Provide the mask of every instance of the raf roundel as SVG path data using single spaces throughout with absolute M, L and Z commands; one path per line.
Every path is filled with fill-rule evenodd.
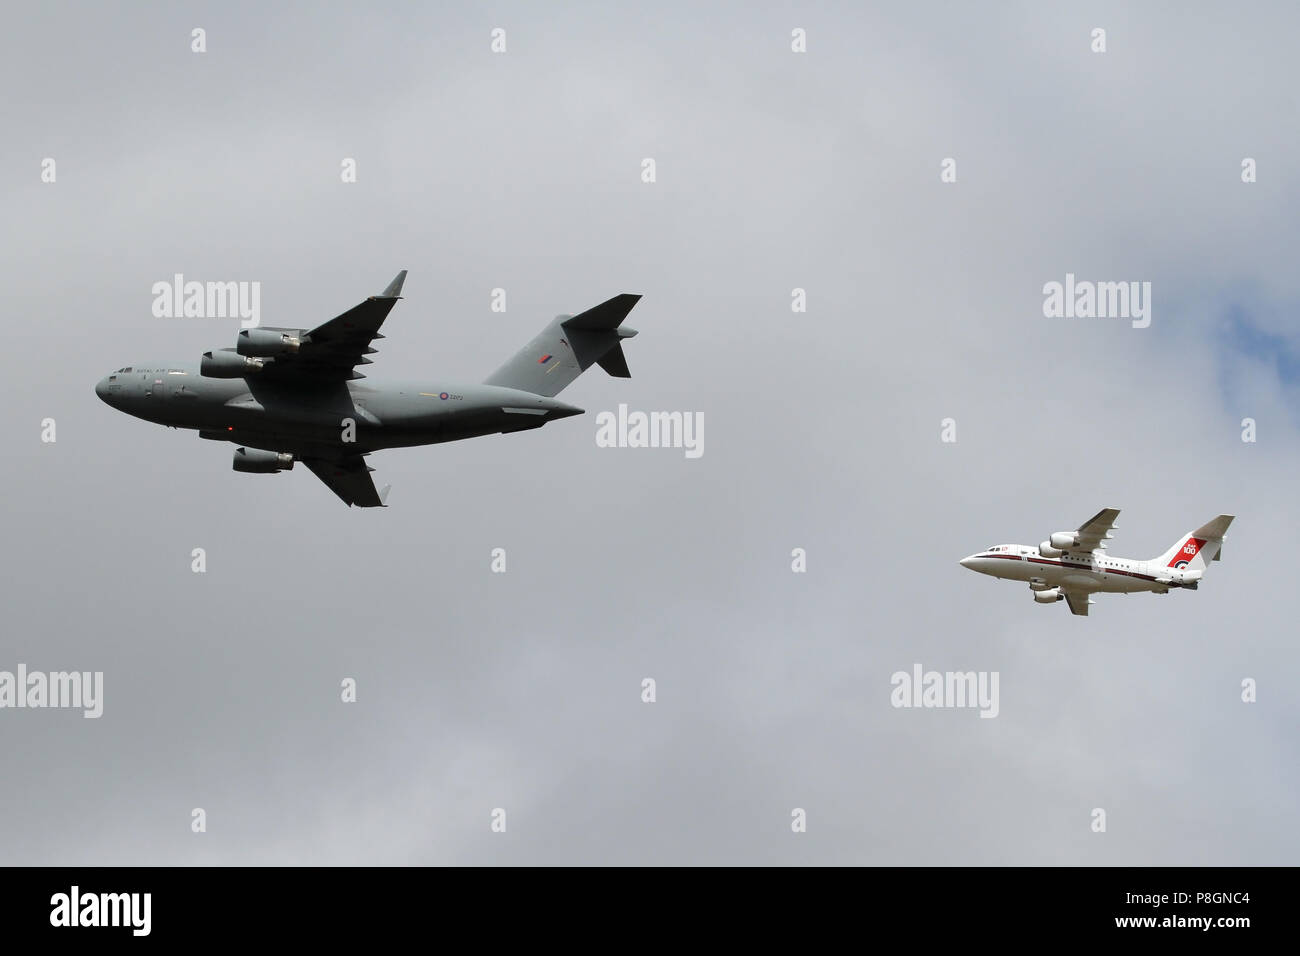
M 440 400 L 447 400 L 449 397 L 449 392 L 444 391 L 439 394 Z

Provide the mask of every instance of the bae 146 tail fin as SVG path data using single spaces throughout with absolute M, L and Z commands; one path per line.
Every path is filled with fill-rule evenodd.
M 1220 515 L 1198 528 L 1180 537 L 1177 543 L 1152 563 L 1159 567 L 1187 571 L 1204 571 L 1210 561 L 1220 560 L 1223 539 L 1229 526 L 1234 519 L 1233 515 Z

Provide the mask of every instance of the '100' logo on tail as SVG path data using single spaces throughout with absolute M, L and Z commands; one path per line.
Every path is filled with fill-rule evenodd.
M 1191 559 L 1195 557 L 1205 543 L 1204 539 L 1189 538 L 1169 563 L 1169 567 L 1180 569 L 1186 568 Z

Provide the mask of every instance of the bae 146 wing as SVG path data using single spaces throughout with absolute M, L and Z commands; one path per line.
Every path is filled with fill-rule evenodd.
M 1091 552 L 1099 548 L 1106 548 L 1105 541 L 1113 537 L 1114 523 L 1120 512 L 1116 509 L 1107 508 L 1100 511 L 1086 522 L 1080 526 L 1076 533 L 1076 543 L 1073 547 Z M 1075 611 L 1074 613 L 1087 613 L 1086 608 L 1082 611 Z
M 239 353 L 245 356 L 262 357 L 263 366 L 258 377 L 264 380 L 289 380 L 320 383 L 338 382 L 366 377 L 355 368 L 372 362 L 367 356 L 376 352 L 370 342 L 385 337 L 378 331 L 399 298 L 408 271 L 402 270 L 379 296 L 372 296 L 335 318 L 309 331 L 268 327 L 242 330 L 239 334 Z
M 1072 614 L 1084 616 L 1088 616 L 1089 610 L 1089 606 L 1093 603 L 1087 592 L 1069 590 L 1062 588 L 1062 592 L 1066 599 L 1067 604 Z

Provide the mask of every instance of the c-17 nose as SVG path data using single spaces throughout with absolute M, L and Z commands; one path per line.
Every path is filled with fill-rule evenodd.
M 107 403 L 108 399 L 108 383 L 107 376 L 98 382 L 95 387 L 95 392 L 98 397 Z

